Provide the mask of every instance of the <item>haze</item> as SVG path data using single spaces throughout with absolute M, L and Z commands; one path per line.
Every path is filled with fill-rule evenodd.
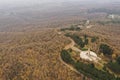
M 40 26 L 43 21 L 45 24 L 46 20 L 48 23 L 48 20 L 53 21 L 53 17 L 55 21 L 57 20 L 61 20 L 66 18 L 67 19 L 71 17 L 82 15 L 86 9 L 87 8 L 92 8 L 108 6 L 106 5 L 114 2 L 118 2 L 120 0 L 106 0 L 102 1 L 94 0 L 0 0 L 0 30 L 4 29 L 3 28 L 7 29 L 9 27 L 15 27 L 19 25 L 20 27 L 25 24 L 35 24 L 39 23 Z
M 67 3 L 72 2 L 77 2 L 75 1 L 82 3 L 97 3 L 95 2 L 100 3 L 112 2 L 115 1 L 113 2 L 118 1 L 120 0 L 103 0 L 105 1 L 97 0 L 0 0 L 0 7 L 6 8 L 7 6 L 7 8 L 14 7 L 26 6 L 30 5 L 28 6 L 39 4 L 47 3 L 51 4 L 49 3 L 53 4 L 58 3 L 69 2 Z M 47 6 L 47 5 L 46 4 L 46 6 Z

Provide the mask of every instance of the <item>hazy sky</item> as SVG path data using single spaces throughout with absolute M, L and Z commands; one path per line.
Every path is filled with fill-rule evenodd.
M 2 5 L 13 4 L 11 5 L 15 4 L 13 5 L 18 4 L 32 4 L 37 3 L 50 2 L 55 2 L 68 1 L 97 1 L 101 2 L 110 1 L 117 1 L 115 0 L 0 0 L 0 5 Z M 118 1 L 119 1 L 120 0 L 118 0 Z
M 120 1 L 120 0 L 0 0 L 0 9 L 7 9 L 17 7 L 23 7 L 28 6 L 32 6 L 38 4 L 36 5 L 40 5 L 44 3 L 45 3 L 45 5 L 46 7 L 48 3 L 51 4 L 57 4 L 55 3 L 59 4 L 57 3 L 62 4 L 62 2 L 67 2 L 65 3 L 69 2 L 67 3 L 72 2 L 76 3 L 75 2 L 78 3 L 91 3 L 89 4 L 96 3 L 106 3 L 114 1 Z M 76 2 L 76 1 L 77 1 L 78 2 Z

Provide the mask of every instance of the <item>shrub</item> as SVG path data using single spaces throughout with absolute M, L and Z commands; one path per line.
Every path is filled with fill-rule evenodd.
M 94 43 L 97 39 L 97 37 L 92 37 L 91 42 Z

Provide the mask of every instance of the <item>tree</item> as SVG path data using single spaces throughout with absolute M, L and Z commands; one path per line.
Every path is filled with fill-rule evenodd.
M 100 52 L 101 52 L 105 55 L 111 55 L 113 52 L 114 51 L 110 48 L 111 47 L 106 44 L 101 44 L 99 48 Z
M 85 39 L 85 40 L 84 44 L 87 45 L 88 43 L 88 39 Z
M 83 38 L 81 38 L 78 36 L 74 34 L 75 35 L 69 35 L 69 37 L 71 37 L 75 42 L 76 43 L 82 48 L 86 45 L 84 43 L 82 39 Z
M 87 39 L 87 35 L 84 35 L 84 39 Z
M 93 43 L 98 39 L 96 37 L 92 37 L 91 42 Z
M 92 63 L 90 64 L 91 68 L 94 68 L 95 67 L 94 63 Z
M 69 52 L 73 52 L 72 51 L 71 47 L 70 49 L 68 49 Z
M 73 63 L 73 60 L 70 55 L 69 52 L 65 51 L 67 50 L 62 50 L 61 52 L 61 56 L 64 62 L 65 61 L 67 63 L 71 63 L 69 64 Z
M 120 64 L 120 56 L 117 58 L 117 62 Z
M 109 62 L 107 65 L 108 68 L 113 72 L 117 74 L 120 74 L 120 64 L 116 62 Z

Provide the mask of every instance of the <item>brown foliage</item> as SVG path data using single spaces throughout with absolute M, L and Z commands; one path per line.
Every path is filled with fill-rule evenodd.
M 2 38 L 0 40 L 0 80 L 80 80 L 81 78 L 81 76 L 72 71 L 64 65 L 62 63 L 59 59 L 59 53 L 64 46 L 65 46 L 67 39 L 62 35 L 58 35 L 56 30 L 47 30 L 47 29 L 45 30 L 36 32 L 18 33 L 1 33 Z

